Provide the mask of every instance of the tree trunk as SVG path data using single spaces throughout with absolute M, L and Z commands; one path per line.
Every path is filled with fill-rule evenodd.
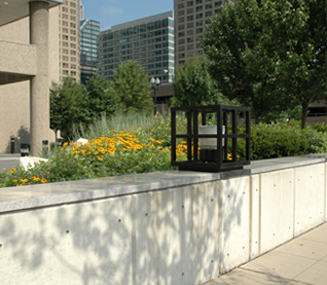
M 305 129 L 307 123 L 307 119 L 309 104 L 305 102 L 303 103 L 302 104 L 302 112 L 301 125 L 301 129 Z

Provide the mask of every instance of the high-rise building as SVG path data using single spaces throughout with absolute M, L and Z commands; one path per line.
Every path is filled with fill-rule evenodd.
M 200 42 L 205 29 L 205 25 L 209 25 L 211 17 L 220 12 L 221 6 L 228 0 L 174 0 L 175 22 L 175 66 L 182 65 L 184 64 L 186 59 L 195 55 L 203 55 L 203 50 L 200 45 Z
M 174 75 L 174 16 L 173 11 L 168 12 L 114 26 L 107 30 L 101 32 L 99 38 L 99 58 L 98 67 L 99 75 L 109 80 L 113 78 L 114 71 L 119 67 L 120 63 L 129 60 L 137 60 L 145 69 L 148 75 L 159 78 L 162 83 L 167 83 L 172 82 Z
M 88 19 L 86 19 L 80 22 L 80 53 L 81 59 L 80 57 L 81 73 L 81 83 L 87 85 L 90 77 L 91 77 L 96 73 L 97 69 L 97 54 L 98 54 L 97 50 L 98 46 L 97 43 L 97 39 L 100 33 L 100 22 Z
M 80 51 L 79 42 L 80 20 L 79 21 L 80 13 L 80 0 L 65 0 L 63 5 L 61 6 L 59 16 L 59 60 L 60 78 L 71 76 L 78 82 L 80 81 Z

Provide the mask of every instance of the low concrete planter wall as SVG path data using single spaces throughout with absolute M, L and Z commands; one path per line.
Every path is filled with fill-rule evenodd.
M 308 156 L 253 162 L 246 172 L 212 173 L 185 172 L 173 171 L 126 176 L 0 189 L 0 271 L 2 284 L 201 284 L 242 264 L 326 221 L 326 157 Z

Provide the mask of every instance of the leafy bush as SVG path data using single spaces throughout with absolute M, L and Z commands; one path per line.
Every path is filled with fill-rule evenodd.
M 294 156 L 313 153 L 327 152 L 327 138 L 326 133 L 316 131 L 316 129 L 312 128 L 301 130 L 299 122 L 290 120 L 290 122 L 281 122 L 277 124 L 266 124 L 252 125 L 251 130 L 251 160 L 257 160 L 262 159 L 289 156 Z

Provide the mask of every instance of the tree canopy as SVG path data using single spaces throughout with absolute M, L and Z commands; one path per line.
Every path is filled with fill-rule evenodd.
M 123 62 L 118 69 L 115 71 L 113 80 L 110 85 L 110 90 L 111 94 L 114 94 L 117 100 L 117 109 L 123 112 L 131 111 L 132 110 L 146 112 L 150 112 L 153 105 L 152 100 L 150 96 L 151 92 L 149 82 L 149 78 L 146 74 L 144 68 L 136 61 L 130 61 Z
M 194 106 L 205 105 L 226 104 L 230 104 L 229 100 L 219 93 L 217 88 L 216 83 L 212 78 L 208 70 L 209 62 L 205 58 L 196 57 L 187 60 L 184 67 L 177 68 L 177 73 L 176 80 L 174 84 L 174 97 L 170 101 L 170 106 Z
M 224 95 L 232 99 L 237 98 L 241 104 L 252 107 L 256 122 L 263 120 L 273 113 L 278 113 L 298 105 L 302 105 L 302 127 L 305 127 L 309 104 L 326 96 L 326 0 L 240 0 L 235 3 L 229 2 L 222 8 L 221 13 L 214 18 L 206 31 L 203 42 L 204 51 L 211 63 L 210 71 Z
M 91 77 L 87 86 L 87 90 L 89 98 L 89 108 L 91 113 L 93 117 L 99 117 L 103 115 L 109 115 L 115 112 L 117 105 L 117 97 L 114 93 L 110 92 L 110 86 L 109 82 L 105 79 L 96 74 Z
M 63 132 L 65 132 L 67 137 L 71 139 L 74 131 L 74 129 L 78 128 L 80 123 L 87 123 L 91 121 L 89 107 L 89 98 L 86 90 L 84 86 L 78 83 L 76 83 L 72 77 L 67 77 L 63 79 L 62 83 L 57 84 L 53 82 L 50 92 L 50 127 L 55 131 L 59 129 Z

